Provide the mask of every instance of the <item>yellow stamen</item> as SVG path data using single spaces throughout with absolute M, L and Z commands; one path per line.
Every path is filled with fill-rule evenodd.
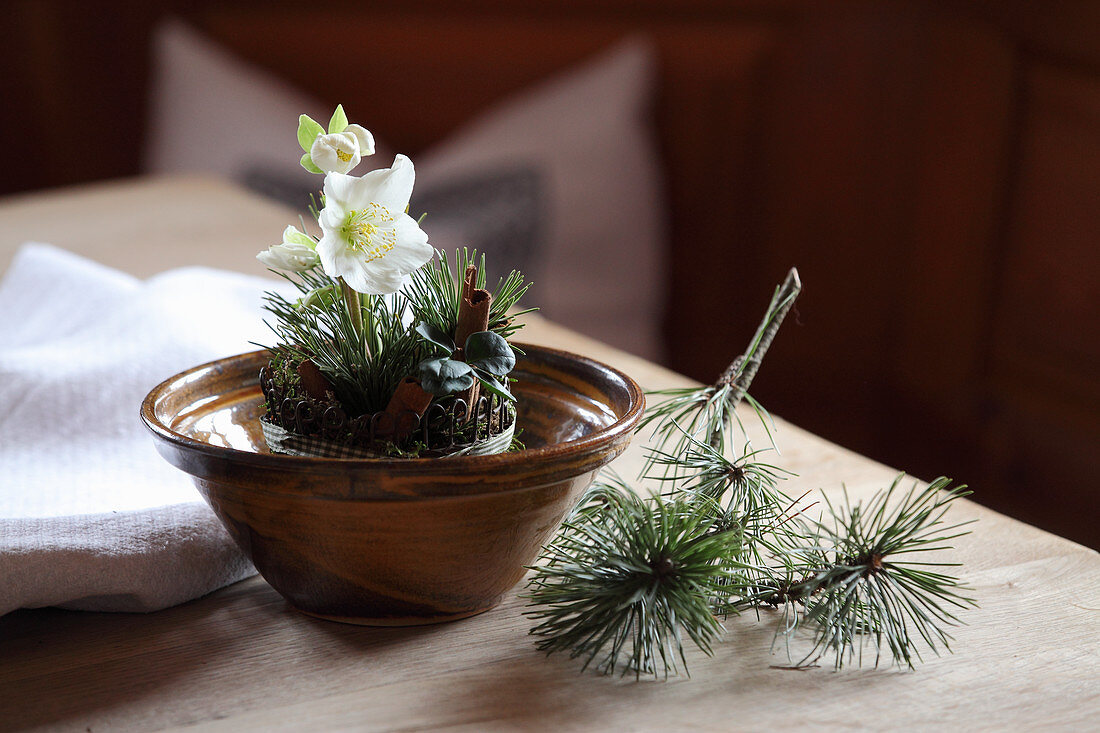
M 367 263 L 381 258 L 396 247 L 396 231 L 393 225 L 394 218 L 387 208 L 372 202 L 364 210 L 348 210 L 341 232 L 350 249 L 365 256 Z
M 336 154 L 339 160 L 346 163 L 351 160 L 352 154 L 344 151 L 338 147 L 336 150 Z

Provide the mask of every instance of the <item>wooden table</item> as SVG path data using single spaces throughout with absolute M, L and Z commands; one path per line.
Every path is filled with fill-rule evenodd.
M 562 656 L 545 658 L 533 648 L 521 601 L 513 592 L 500 607 L 480 616 L 451 624 L 403 629 L 364 628 L 319 621 L 295 612 L 258 577 L 175 608 L 147 615 L 98 614 L 53 610 L 19 611 L 0 619 L 0 729 L 49 728 L 82 731 L 117 729 L 285 730 L 348 728 L 371 730 L 490 729 L 616 730 L 841 728 L 1096 729 L 1100 707 L 1100 557 L 1090 550 L 965 501 L 952 510 L 954 519 L 980 518 L 973 534 L 958 541 L 952 558 L 960 560 L 982 608 L 965 614 L 968 625 L 957 630 L 956 654 L 930 660 L 915 672 L 880 670 L 779 670 L 784 658 L 769 655 L 773 619 L 734 618 L 713 657 L 689 654 L 692 676 L 663 683 L 598 677 Z M 0 203 L 0 271 L 23 239 L 45 240 L 144 276 L 172 266 L 200 263 L 260 273 L 253 254 L 278 239 L 289 212 L 224 183 L 205 179 L 150 179 L 21 197 Z M 858 498 L 888 483 L 897 472 L 779 421 L 779 439 L 787 467 L 800 474 L 787 489 L 818 488 L 835 493 L 843 480 Z M 535 318 L 523 338 L 587 354 L 624 369 L 649 389 L 689 383 L 684 377 Z M 639 444 L 614 465 L 625 476 L 637 472 Z

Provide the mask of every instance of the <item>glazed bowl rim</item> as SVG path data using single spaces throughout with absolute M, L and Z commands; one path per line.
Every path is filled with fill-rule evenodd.
M 624 434 L 629 435 L 641 420 L 645 404 L 644 391 L 637 382 L 620 370 L 591 358 L 555 348 L 522 343 L 516 343 L 529 357 L 537 353 L 579 362 L 591 368 L 609 371 L 625 385 L 629 400 L 628 409 L 612 423 L 582 437 L 545 446 L 487 456 L 465 456 L 440 459 L 362 458 L 339 458 L 307 457 L 273 453 L 260 453 L 207 443 L 177 432 L 160 420 L 156 413 L 156 406 L 172 389 L 221 364 L 241 360 L 259 360 L 268 350 L 262 349 L 224 357 L 191 367 L 164 380 L 150 390 L 142 402 L 140 413 L 142 421 L 157 439 L 185 453 L 196 453 L 261 469 L 282 471 L 331 473 L 334 469 L 340 472 L 370 473 L 380 472 L 392 475 L 442 476 L 476 472 L 503 472 L 536 462 L 548 468 L 554 464 L 597 453 L 618 443 Z

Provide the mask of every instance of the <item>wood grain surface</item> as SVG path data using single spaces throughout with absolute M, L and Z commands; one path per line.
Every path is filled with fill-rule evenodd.
M 982 608 L 967 613 L 956 635 L 955 654 L 929 660 L 915 672 L 781 668 L 786 657 L 769 652 L 775 620 L 767 614 L 732 619 L 712 658 L 690 652 L 691 678 L 642 683 L 581 673 L 576 662 L 535 652 L 515 589 L 498 609 L 452 624 L 402 629 L 360 628 L 316 620 L 298 613 L 256 577 L 182 606 L 149 615 L 76 613 L 50 609 L 16 612 L 0 619 L 0 730 L 284 730 L 323 729 L 402 730 L 617 729 L 623 730 L 904 729 L 1095 729 L 1100 700 L 1100 558 L 1090 550 L 963 500 L 951 511 L 954 519 L 979 518 L 973 534 L 960 539 L 950 557 L 961 562 Z M 287 213 L 217 181 L 190 179 L 129 182 L 16 199 L 0 204 L 0 268 L 23 239 L 45 239 L 144 276 L 173 265 L 199 263 L 258 272 L 251 259 L 258 248 L 277 239 Z M 800 474 L 785 487 L 791 493 L 820 488 L 835 496 L 843 481 L 857 499 L 888 483 L 898 473 L 778 419 L 782 464 Z M 683 377 L 535 318 L 522 338 L 591 356 L 621 369 L 650 389 L 688 384 Z M 640 467 L 640 442 L 613 465 L 627 477 Z

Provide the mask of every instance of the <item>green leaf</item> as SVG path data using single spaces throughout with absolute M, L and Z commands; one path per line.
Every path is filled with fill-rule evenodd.
M 471 334 L 465 343 L 464 352 L 467 362 L 476 367 L 496 376 L 501 377 L 507 374 L 515 367 L 516 361 L 514 354 L 506 339 L 490 331 L 484 331 Z
M 441 358 L 423 361 L 418 366 L 418 378 L 423 388 L 434 395 L 443 396 L 463 391 L 473 385 L 475 376 L 472 368 L 467 363 L 446 358 Z
M 308 152 L 301 157 L 300 163 L 304 169 L 312 173 L 323 174 L 323 171 L 313 163 Z
M 483 387 L 494 394 L 508 401 L 515 402 L 515 397 L 508 391 L 507 387 L 503 384 L 493 375 L 475 366 L 473 369 Z
M 308 116 L 303 114 L 299 119 L 299 125 L 297 131 L 297 137 L 300 147 L 307 153 L 308 153 L 317 137 L 325 132 L 321 125 Z
M 304 245 L 316 249 L 317 241 L 303 232 L 290 225 L 284 232 L 283 238 L 284 242 Z
M 419 322 L 415 328 L 415 332 L 430 342 L 445 350 L 448 355 L 452 354 L 456 348 L 453 339 L 439 328 L 433 324 L 426 322 Z
M 338 104 L 328 124 L 328 133 L 332 134 L 342 132 L 348 127 L 348 121 L 346 115 L 343 109 L 342 104 Z

